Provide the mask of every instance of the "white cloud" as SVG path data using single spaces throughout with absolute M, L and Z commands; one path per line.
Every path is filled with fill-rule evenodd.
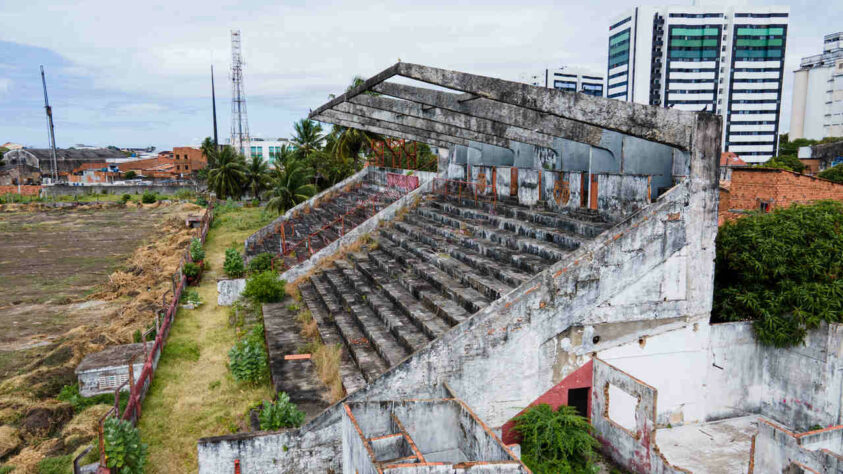
M 11 79 L 5 78 L 1 78 L 0 76 L 0 96 L 6 95 L 8 92 L 10 88 L 12 83 Z

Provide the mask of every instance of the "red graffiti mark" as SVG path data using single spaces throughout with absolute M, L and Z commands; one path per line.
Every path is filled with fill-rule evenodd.
M 392 173 L 387 173 L 387 184 L 389 187 L 402 188 L 400 189 L 411 190 L 417 188 L 419 185 L 419 180 L 418 176 L 410 176 Z

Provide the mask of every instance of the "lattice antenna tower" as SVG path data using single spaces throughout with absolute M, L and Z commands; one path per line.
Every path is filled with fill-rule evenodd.
M 238 152 L 248 156 L 250 147 L 250 140 L 246 104 L 246 97 L 243 78 L 243 69 L 244 63 L 241 51 L 241 35 L 240 30 L 231 30 L 231 44 L 232 56 L 231 71 L 232 91 L 231 114 L 231 144 Z

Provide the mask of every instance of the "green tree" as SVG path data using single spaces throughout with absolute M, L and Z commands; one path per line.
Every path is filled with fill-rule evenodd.
M 270 184 L 269 169 L 268 163 L 258 156 L 252 156 L 247 164 L 245 178 L 245 187 L 250 191 L 253 198 L 260 199 L 260 195 L 267 187 Z
M 200 148 L 207 161 L 207 168 L 212 168 L 216 167 L 215 161 L 217 154 L 217 150 L 211 137 L 207 137 L 201 142 Z
M 4 154 L 10 150 L 4 147 L 0 147 L 0 166 L 3 166 L 5 163 L 3 159 Z
M 208 187 L 216 194 L 219 199 L 234 198 L 240 198 L 243 193 L 243 187 L 246 181 L 247 170 L 243 156 L 239 154 L 230 146 L 225 146 L 218 152 L 215 162 L 215 167 L 209 170 L 208 177 Z
M 276 168 L 272 175 L 273 185 L 269 192 L 270 199 L 267 204 L 268 209 L 282 214 L 297 204 L 310 198 L 316 193 L 316 187 L 311 181 L 313 176 L 311 171 L 301 160 L 290 159 L 283 168 Z
M 594 451 L 599 445 L 591 434 L 591 426 L 586 418 L 579 415 L 574 407 L 560 405 L 555 412 L 548 404 L 541 404 L 529 408 L 515 419 L 515 431 L 521 435 L 522 460 L 532 472 L 537 474 L 576 473 L 593 473 Z
M 124 174 L 124 178 L 129 180 L 134 179 L 137 177 L 137 173 L 133 170 L 129 170 Z
M 313 154 L 321 150 L 324 144 L 325 138 L 321 124 L 317 122 L 307 119 L 303 119 L 294 124 L 295 134 L 292 140 L 297 158 L 309 161 Z
M 766 162 L 760 165 L 762 167 L 784 169 L 800 173 L 803 172 L 806 167 L 795 155 L 780 155 L 772 158 Z
M 843 203 L 835 201 L 822 201 L 811 205 L 798 205 L 775 209 L 772 213 L 754 214 L 726 224 L 719 229 L 716 244 L 715 284 L 712 320 L 716 322 L 750 320 L 760 342 L 778 347 L 792 346 L 802 342 L 808 329 L 816 328 L 821 322 L 843 322 L 843 208 Z
M 829 180 L 838 183 L 843 183 L 843 164 L 838 164 L 838 165 L 820 172 L 817 176 L 821 178 Z

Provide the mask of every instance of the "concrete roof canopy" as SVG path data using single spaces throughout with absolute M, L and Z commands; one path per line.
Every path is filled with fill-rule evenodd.
M 686 151 L 692 148 L 696 114 L 538 87 L 510 81 L 408 63 L 397 63 L 311 112 L 310 118 L 321 121 L 429 143 L 440 146 L 447 144 L 465 145 L 468 140 L 506 147 L 513 141 L 548 147 L 556 137 L 600 147 L 604 144 L 604 131 L 612 131 L 675 147 Z M 456 91 L 457 93 L 388 82 L 392 77 L 405 78 Z

